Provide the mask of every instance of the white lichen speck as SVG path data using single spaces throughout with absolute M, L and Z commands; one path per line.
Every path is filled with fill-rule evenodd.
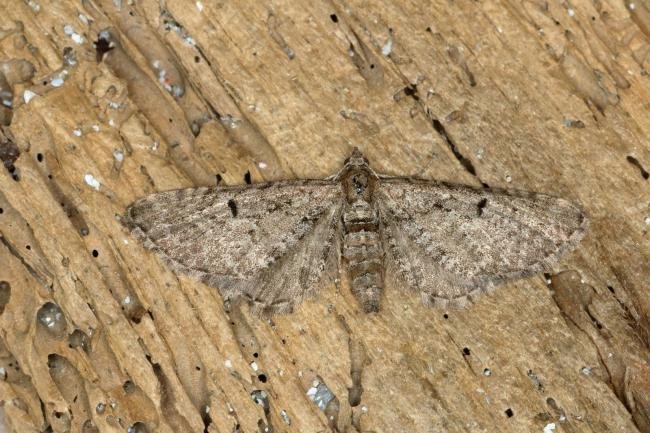
M 543 430 L 543 433 L 550 433 L 554 431 L 556 427 L 555 423 L 550 423 L 546 425 Z
M 88 173 L 84 175 L 84 180 L 89 186 L 98 191 L 100 190 L 101 184 L 92 174 Z
M 63 28 L 64 33 L 70 37 L 76 44 L 81 44 L 85 41 L 84 37 L 75 31 L 73 27 L 69 24 L 65 24 Z
M 382 53 L 385 57 L 386 56 L 390 55 L 392 51 L 393 43 L 392 38 L 389 38 L 383 46 L 382 49 Z
M 57 88 L 62 86 L 64 83 L 64 79 L 60 76 L 56 76 L 50 81 L 50 85 L 53 87 Z
M 113 152 L 113 156 L 116 161 L 118 162 L 122 162 L 124 158 L 124 154 L 122 150 L 118 149 L 115 149 Z
M 23 99 L 26 104 L 30 102 L 37 94 L 29 90 L 25 90 L 23 94 Z

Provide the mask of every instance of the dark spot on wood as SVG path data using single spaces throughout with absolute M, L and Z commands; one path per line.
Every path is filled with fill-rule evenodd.
M 417 84 L 409 84 L 408 86 L 404 87 L 403 91 L 406 96 L 408 96 L 412 97 L 415 101 L 419 101 L 419 96 L 417 93 Z
M 43 159 L 43 154 L 41 153 L 37 153 L 37 160 L 38 162 L 42 162 L 44 158 Z
M 95 249 L 93 249 L 92 252 L 92 256 L 96 258 L 97 256 L 98 258 L 99 252 Z
M 244 175 L 244 180 L 246 184 L 251 184 L 252 182 L 250 171 L 247 171 Z
M 331 13 L 330 18 L 334 23 L 338 23 L 338 18 L 336 14 L 332 14 Z
M 96 53 L 96 61 L 99 63 L 102 59 L 104 54 L 113 49 L 108 39 L 100 37 L 97 41 L 94 42 L 94 45 Z
M 216 184 L 219 185 L 223 179 L 221 175 L 220 174 L 216 174 Z
M 133 393 L 135 390 L 135 384 L 130 380 L 128 380 L 123 383 L 123 390 L 128 394 Z
M 0 143 L 0 159 L 6 169 L 12 176 L 15 181 L 18 181 L 18 171 L 14 164 L 20 155 L 20 151 L 18 147 L 12 140 L 7 140 Z
M 470 354 L 471 353 L 469 348 L 465 347 L 462 350 L 464 356 L 469 356 Z
M 263 383 L 265 383 L 267 382 L 267 378 L 265 374 L 260 374 L 257 376 L 259 381 Z
M 195 63 L 199 63 L 200 62 L 200 58 L 199 56 L 195 56 L 194 59 Z
M 580 129 L 585 128 L 585 123 L 580 120 L 565 120 L 565 126 L 569 128 L 575 128 Z
M 629 163 L 637 167 L 639 170 L 642 177 L 647 180 L 649 177 L 650 179 L 650 174 L 641 164 L 636 158 L 630 155 L 629 154 L 626 158 Z
M 445 141 L 452 152 L 456 158 L 467 171 L 474 176 L 476 176 L 476 171 L 471 161 L 464 156 L 459 150 L 446 131 L 446 130 L 442 124 L 438 119 L 434 118 L 432 120 L 432 124 L 434 128 L 441 136 Z
M 613 287 L 608 285 L 607 287 L 610 292 L 614 294 L 615 293 L 615 289 Z
M 24 247 L 28 250 L 31 250 L 31 246 L 30 245 L 26 245 L 26 247 Z
M 370 64 L 370 69 L 374 69 L 375 68 L 375 64 Z
M 477 214 L 478 216 L 482 216 L 483 212 L 483 209 L 486 207 L 487 203 L 487 198 L 482 198 L 477 204 Z
M 1 215 L 4 211 L 3 208 L 0 208 L 0 213 Z
M 259 355 L 256 351 L 254 354 L 253 352 L 253 357 L 256 358 L 258 358 Z
M 448 319 L 449 317 L 450 316 L 446 313 L 444 313 L 443 316 L 444 319 Z
M 210 430 L 209 428 L 212 422 L 211 416 L 210 416 L 208 411 L 206 410 L 210 407 L 208 406 L 207 405 L 206 409 L 201 411 L 201 416 L 204 426 L 204 433 L 208 433 Z M 236 431 L 238 430 L 234 430 L 232 431 Z
M 232 214 L 232 217 L 236 217 L 238 213 L 237 205 L 234 199 L 229 199 L 227 203 L 229 207 Z
M 6 306 L 9 301 L 11 293 L 11 286 L 9 282 L 5 281 L 0 281 L 0 314 L 2 314 L 3 313 Z
M 508 418 L 512 417 L 514 414 L 514 413 L 511 408 L 509 408 L 505 410 L 505 413 Z

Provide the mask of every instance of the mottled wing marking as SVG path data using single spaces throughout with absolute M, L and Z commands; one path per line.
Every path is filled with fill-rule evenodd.
M 382 222 L 382 233 L 389 258 L 388 263 L 390 270 L 396 273 L 413 289 L 421 292 L 425 304 L 441 303 L 461 306 L 473 297 L 506 279 L 523 277 L 544 270 L 581 239 L 587 222 L 580 208 L 565 200 L 536 193 L 490 189 L 474 189 L 466 186 L 401 178 L 382 178 L 377 194 Z
M 219 289 L 225 299 L 245 298 L 257 308 L 274 311 L 288 311 L 305 296 L 324 270 L 333 266 L 342 201 L 340 185 L 329 181 L 288 181 L 272 183 L 220 188 L 194 188 L 156 193 L 138 200 L 129 207 L 122 221 L 143 241 L 145 246 L 161 255 L 175 271 L 187 274 Z

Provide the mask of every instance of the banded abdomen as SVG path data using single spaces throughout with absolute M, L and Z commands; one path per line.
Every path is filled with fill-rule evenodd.
M 343 216 L 344 235 L 343 246 L 343 256 L 348 262 L 348 272 L 351 281 L 352 291 L 365 312 L 375 312 L 379 310 L 381 296 L 383 289 L 383 251 L 379 233 L 379 218 L 378 213 L 373 204 L 361 199 L 359 199 L 350 204 L 346 204 Z

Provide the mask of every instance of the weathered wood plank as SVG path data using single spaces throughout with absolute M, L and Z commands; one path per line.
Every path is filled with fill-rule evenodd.
M 232 2 L 143 0 L 135 5 L 107 0 L 13 2 L 0 0 L 0 93 L 2 100 L 0 148 L 0 259 L 1 397 L 10 431 L 67 431 L 252 432 L 271 427 L 276 431 L 495 432 L 650 432 L 650 286 L 650 190 L 650 89 L 646 72 L 650 56 L 650 6 L 645 2 L 431 1 Z M 545 192 L 583 203 L 592 221 L 587 238 L 546 280 L 540 276 L 507 284 L 462 311 L 429 310 L 401 287 L 388 287 L 378 315 L 362 315 L 346 284 L 322 288 L 320 297 L 298 307 L 294 314 L 263 321 L 238 308 L 227 312 L 215 290 L 174 274 L 126 233 L 116 218 L 132 200 L 148 193 L 197 184 L 242 183 L 248 171 L 254 181 L 327 176 L 337 169 L 353 145 L 361 147 L 379 172 Z M 308 396 L 316 381 L 337 397 L 322 411 Z

